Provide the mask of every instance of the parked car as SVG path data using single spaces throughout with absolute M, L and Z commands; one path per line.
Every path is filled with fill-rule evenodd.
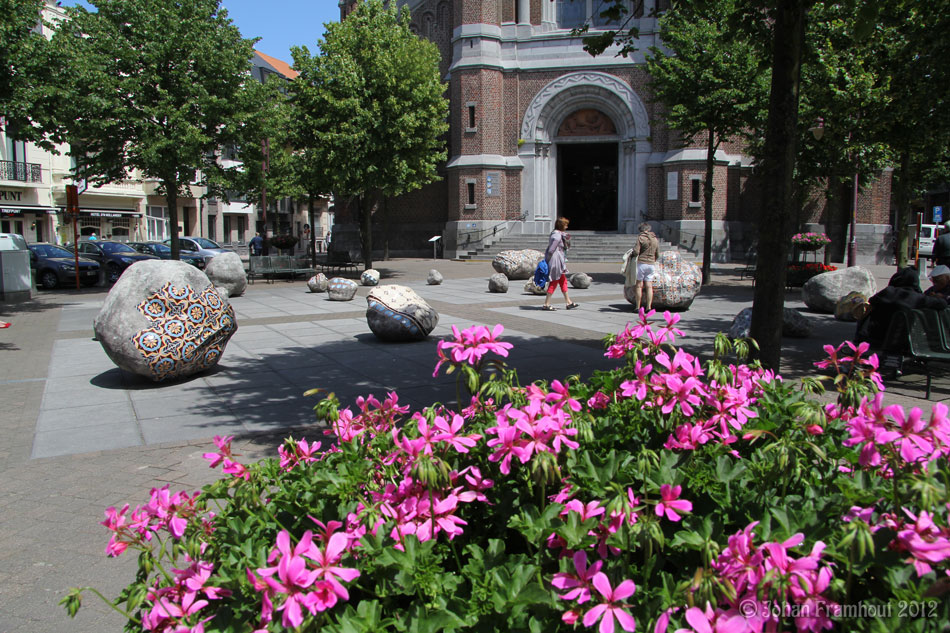
M 0 233 L 0 250 L 27 250 L 27 244 L 22 235 L 11 233 Z
M 153 241 L 149 242 L 130 242 L 129 245 L 139 252 L 156 256 L 162 259 L 171 260 L 171 247 L 161 242 Z M 180 260 L 201 269 L 205 269 L 206 263 L 205 258 L 183 250 L 180 253 Z
M 107 282 L 114 283 L 121 276 L 122 272 L 134 263 L 145 260 L 158 260 L 158 257 L 138 252 L 126 243 L 103 240 L 90 241 L 82 240 L 78 243 L 80 255 L 96 261 L 105 268 Z
M 28 246 L 30 251 L 31 267 L 34 271 L 34 277 L 39 285 L 46 289 L 54 289 L 61 283 L 65 285 L 75 284 L 76 260 L 74 252 L 53 244 L 43 243 L 33 243 Z M 85 257 L 79 257 L 79 272 L 80 282 L 84 285 L 94 285 L 98 281 L 100 267 L 99 263 Z
M 206 264 L 214 257 L 225 252 L 229 252 L 229 249 L 224 248 L 215 242 L 209 239 L 201 237 L 185 236 L 187 237 L 179 237 L 180 251 L 203 258 Z M 171 239 L 167 239 L 162 242 L 170 247 L 171 243 Z
M 930 224 L 922 224 L 920 228 L 919 241 L 919 257 L 928 259 L 933 257 L 933 249 L 934 243 L 939 234 L 939 226 Z M 912 250 L 914 237 L 916 235 L 917 225 L 913 224 L 908 226 L 910 237 L 908 248 Z M 911 251 L 910 255 L 912 258 L 913 254 Z

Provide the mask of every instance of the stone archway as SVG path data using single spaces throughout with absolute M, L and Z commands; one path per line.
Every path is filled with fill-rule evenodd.
M 584 71 L 564 75 L 547 84 L 534 98 L 526 110 L 521 129 L 522 144 L 518 154 L 524 165 L 522 185 L 522 208 L 528 210 L 525 232 L 542 233 L 549 231 L 556 216 L 558 202 L 557 179 L 557 150 L 558 130 L 568 117 L 579 110 L 592 109 L 604 113 L 616 128 L 609 140 L 617 144 L 617 199 L 617 225 L 621 231 L 632 232 L 646 208 L 646 161 L 650 152 L 648 115 L 642 101 L 627 83 L 612 75 L 600 72 Z M 608 140 L 592 134 L 585 139 L 591 143 Z

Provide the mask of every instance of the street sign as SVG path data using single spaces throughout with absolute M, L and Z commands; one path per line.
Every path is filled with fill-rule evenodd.
M 935 206 L 932 208 L 933 212 L 933 223 L 937 224 L 942 222 L 942 206 Z
M 66 199 L 66 208 L 68 213 L 78 215 L 79 211 L 78 188 L 76 185 L 65 185 Z

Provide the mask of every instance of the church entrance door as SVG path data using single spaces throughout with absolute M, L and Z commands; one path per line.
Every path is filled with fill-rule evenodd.
M 618 231 L 618 143 L 557 143 L 558 180 L 558 215 L 567 217 L 570 221 L 570 230 Z

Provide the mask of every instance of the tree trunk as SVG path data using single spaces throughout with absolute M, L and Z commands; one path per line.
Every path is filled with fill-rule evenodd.
M 358 196 L 360 228 L 361 247 L 364 264 L 364 271 L 373 267 L 372 250 L 372 222 L 373 202 L 371 194 Z
M 387 261 L 390 257 L 389 248 L 389 244 L 390 228 L 388 206 L 388 198 L 383 197 L 380 202 L 382 209 L 384 236 L 383 261 Z
M 312 193 L 308 195 L 308 216 L 310 228 L 310 242 L 308 246 L 311 258 L 311 264 L 315 269 L 317 265 L 316 259 L 315 238 L 315 221 L 314 200 L 314 196 Z
M 758 224 L 758 265 L 757 276 L 762 282 L 755 285 L 750 335 L 759 344 L 758 357 L 766 368 L 778 371 L 781 359 L 782 330 L 789 233 L 788 229 L 796 149 L 801 62 L 808 0 L 779 0 L 774 15 L 772 74 L 768 121 L 762 169 L 763 205 Z
M 901 153 L 896 198 L 895 229 L 896 249 L 896 262 L 899 269 L 908 266 L 908 248 L 910 239 L 908 227 L 911 221 L 911 211 L 909 202 L 910 154 L 908 149 L 904 148 Z
M 706 175 L 704 185 L 704 231 L 702 277 L 702 284 L 707 286 L 710 282 L 713 214 L 713 201 L 714 187 L 713 183 L 715 151 L 718 145 L 714 130 L 708 129 L 708 135 L 706 162 Z
M 168 213 L 170 226 L 171 248 L 171 259 L 176 260 L 180 260 L 180 247 L 178 221 L 177 199 L 178 187 L 177 178 L 166 178 L 162 180 L 166 191 L 166 203 L 168 207 Z

